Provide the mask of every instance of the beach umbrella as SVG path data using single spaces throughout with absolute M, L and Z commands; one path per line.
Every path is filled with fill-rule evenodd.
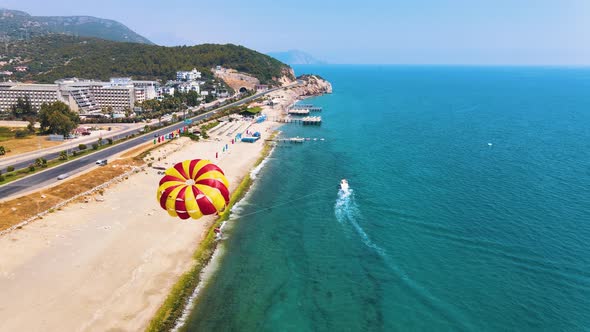
M 157 198 L 162 208 L 167 211 L 170 216 L 186 219 L 190 218 L 197 219 L 205 215 L 216 214 L 223 211 L 229 203 L 229 184 L 223 172 L 219 167 L 208 160 L 196 159 L 181 162 L 166 170 L 165 175 L 160 181 L 157 193 Z

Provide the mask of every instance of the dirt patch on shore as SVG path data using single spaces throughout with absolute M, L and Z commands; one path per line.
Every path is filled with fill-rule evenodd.
M 38 191 L 9 201 L 0 203 L 0 231 L 15 225 L 39 213 L 47 210 L 59 203 L 76 195 L 82 193 L 98 186 L 130 170 L 135 166 L 139 166 L 144 164 L 131 158 L 127 158 L 122 160 L 117 160 L 104 167 L 100 167 L 82 175 L 68 180 L 56 186 Z

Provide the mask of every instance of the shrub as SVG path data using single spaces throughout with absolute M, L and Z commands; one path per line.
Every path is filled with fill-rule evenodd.
M 67 152 L 65 151 L 61 151 L 63 152 L 60 152 L 59 160 L 67 160 L 68 158 Z
M 15 133 L 15 138 L 24 138 L 28 136 L 29 134 L 30 133 L 26 130 L 17 130 Z
M 34 166 L 39 167 L 43 166 L 42 165 L 42 160 L 41 158 L 37 158 L 34 163 Z
M 0 146 L 0 155 L 5 155 L 6 151 L 5 147 L 4 146 Z
M 74 150 L 73 149 L 72 154 L 73 156 L 77 156 L 78 155 L 78 151 Z
M 112 138 L 108 138 L 107 140 L 109 145 L 112 145 L 113 143 L 113 139 Z
M 14 169 L 14 166 L 8 166 L 7 168 L 7 172 L 11 172 L 14 171 L 15 167 Z
M 29 172 L 33 172 L 35 171 L 35 167 L 34 164 L 30 164 L 28 167 Z
M 92 144 L 92 148 L 93 150 L 97 150 L 99 146 L 97 143 L 93 143 L 95 144 Z
M 103 141 L 102 137 L 98 139 L 97 143 L 99 146 L 102 145 Z
M 4 176 L 0 174 L 0 182 L 1 182 L 5 181 L 5 177 Z
M 153 163 L 152 164 L 151 162 L 147 164 L 148 167 L 152 167 Z
M 87 149 L 87 146 L 84 144 L 79 144 L 78 148 L 80 149 L 78 150 L 83 150 Z

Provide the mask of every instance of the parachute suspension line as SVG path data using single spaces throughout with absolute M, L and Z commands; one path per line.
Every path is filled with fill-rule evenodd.
M 333 190 L 335 186 L 331 186 L 325 188 L 299 197 L 288 201 L 272 205 L 272 206 L 259 209 L 255 211 L 245 214 L 240 214 L 239 217 L 244 217 L 256 214 L 270 210 L 274 208 L 290 204 L 295 201 L 298 201 L 303 199 L 329 190 Z

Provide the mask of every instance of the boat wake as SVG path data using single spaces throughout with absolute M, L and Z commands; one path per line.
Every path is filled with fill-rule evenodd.
M 455 323 L 453 324 L 457 329 L 470 330 L 467 320 L 449 304 L 445 303 L 434 296 L 424 287 L 409 277 L 410 276 L 390 258 L 385 249 L 374 243 L 359 222 L 363 219 L 362 213 L 356 202 L 353 189 L 348 186 L 341 187 L 338 192 L 338 196 L 334 208 L 335 217 L 340 224 L 350 226 L 359 237 L 363 244 L 370 249 L 376 254 L 381 257 L 386 266 L 390 268 L 412 294 L 426 306 L 435 309 L 448 321 Z
M 359 236 L 365 245 L 384 258 L 386 255 L 384 250 L 373 242 L 363 228 L 358 222 L 361 217 L 361 213 L 355 200 L 353 190 L 347 186 L 347 187 L 339 189 L 338 198 L 335 204 L 335 214 L 336 218 L 340 224 L 347 224 L 352 226 L 354 230 Z

